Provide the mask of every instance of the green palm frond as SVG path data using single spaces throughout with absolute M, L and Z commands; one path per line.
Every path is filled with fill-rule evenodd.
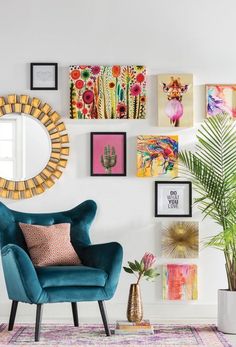
M 218 115 L 205 120 L 198 132 L 197 136 L 198 142 L 195 153 L 188 151 L 183 151 L 179 154 L 180 162 L 188 171 L 199 197 L 196 201 L 204 215 L 210 215 L 215 221 L 223 226 L 223 228 L 227 227 L 230 221 L 236 223 L 236 215 L 232 217 L 232 199 L 236 186 L 235 178 L 236 158 L 236 129 L 234 121 L 228 115 Z
M 226 269 L 229 287 L 230 290 L 236 290 L 236 172 L 236 123 L 232 118 L 225 114 L 221 114 L 205 120 L 198 131 L 197 136 L 198 141 L 195 152 L 185 151 L 180 152 L 179 157 L 182 168 L 185 173 L 192 181 L 198 196 L 194 201 L 199 207 L 205 217 L 210 216 L 216 222 L 222 226 L 222 232 L 208 239 L 205 243 L 206 246 L 210 246 L 218 249 L 224 252 L 226 263 Z
M 205 243 L 205 246 L 210 246 L 218 249 L 222 251 L 226 251 L 229 255 L 233 255 L 236 249 L 236 225 L 232 225 L 229 229 L 227 229 L 212 237 L 207 239 Z

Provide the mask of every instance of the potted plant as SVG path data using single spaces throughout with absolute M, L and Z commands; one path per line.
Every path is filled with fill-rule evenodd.
M 223 332 L 236 334 L 236 318 L 235 314 L 236 308 L 236 181 L 235 177 L 236 161 L 236 128 L 235 121 L 226 114 L 219 114 L 204 121 L 197 133 L 197 144 L 195 152 L 187 151 L 182 151 L 179 156 L 180 161 L 185 169 L 185 171 L 192 181 L 198 196 L 195 201 L 202 212 L 204 216 L 210 216 L 217 223 L 221 226 L 221 231 L 217 234 L 207 240 L 205 244 L 216 248 L 224 252 L 225 263 L 228 285 L 228 289 L 220 289 L 218 292 L 218 329 Z
M 156 257 L 151 253 L 146 252 L 142 258 L 140 262 L 136 260 L 133 262 L 128 261 L 128 267 L 122 267 L 128 273 L 133 274 L 137 277 L 137 282 L 130 285 L 129 297 L 128 301 L 127 312 L 127 317 L 128 321 L 133 322 L 140 322 L 143 317 L 143 309 L 139 284 L 141 279 L 144 278 L 147 280 L 151 280 L 156 278 L 159 274 L 154 266 L 156 261 Z

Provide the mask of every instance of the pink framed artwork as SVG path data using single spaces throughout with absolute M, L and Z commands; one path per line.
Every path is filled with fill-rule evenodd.
M 126 176 L 126 132 L 91 132 L 91 176 Z

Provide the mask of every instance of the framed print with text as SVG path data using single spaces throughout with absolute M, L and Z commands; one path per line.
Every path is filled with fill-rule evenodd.
M 192 217 L 192 183 L 188 181 L 155 181 L 155 217 Z

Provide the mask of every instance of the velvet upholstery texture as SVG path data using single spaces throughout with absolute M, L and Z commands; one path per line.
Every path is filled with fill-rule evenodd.
M 76 286 L 99 286 L 104 287 L 108 276 L 106 272 L 100 269 L 80 265 L 78 266 L 56 266 L 40 267 L 36 267 L 36 271 L 42 288 L 55 287 L 63 287 L 67 286 L 71 287 Z
M 112 298 L 115 292 L 118 282 L 121 269 L 123 253 L 121 245 L 115 242 L 93 245 L 91 243 L 89 235 L 89 230 L 92 222 L 95 216 L 97 207 L 95 202 L 91 200 L 87 200 L 71 210 L 57 213 L 38 214 L 24 213 L 14 211 L 6 207 L 4 204 L 0 203 L 0 244 L 2 259 L 3 270 L 9 299 L 34 304 L 38 304 L 62 302 L 96 301 L 103 300 L 108 300 Z M 22 232 L 19 226 L 19 222 L 23 223 L 49 226 L 54 224 L 65 223 L 71 223 L 71 242 L 83 265 L 75 266 L 65 266 L 35 267 L 30 259 Z

